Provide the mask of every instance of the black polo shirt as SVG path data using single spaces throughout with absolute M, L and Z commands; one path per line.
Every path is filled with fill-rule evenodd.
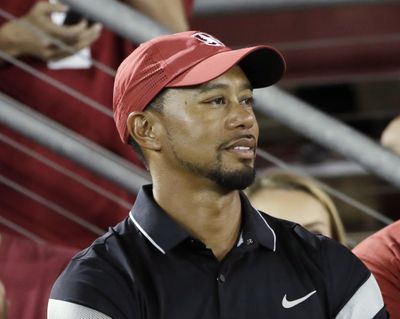
M 98 239 L 88 248 L 75 256 L 56 282 L 51 293 L 51 299 L 84 306 L 98 311 L 114 319 L 134 319 L 138 318 L 165 319 L 217 318 L 232 319 L 328 318 L 349 319 L 387 318 L 378 286 L 368 270 L 348 249 L 325 237 L 311 234 L 297 224 L 277 219 L 256 210 L 251 206 L 244 194 L 240 193 L 242 206 L 242 231 L 236 245 L 220 263 L 210 250 L 180 227 L 153 200 L 151 184 L 141 190 L 129 217 Z

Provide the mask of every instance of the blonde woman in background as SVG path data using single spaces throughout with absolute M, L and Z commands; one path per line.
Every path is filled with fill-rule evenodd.
M 346 240 L 344 227 L 336 208 L 331 198 L 311 179 L 281 170 L 271 170 L 256 180 L 254 184 L 249 187 L 246 192 L 251 202 L 254 207 L 275 217 L 296 222 L 312 232 L 321 234 L 332 238 L 346 246 Z

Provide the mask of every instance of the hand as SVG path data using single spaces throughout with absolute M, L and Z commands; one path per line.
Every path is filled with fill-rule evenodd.
M 0 281 L 0 319 L 6 319 L 7 317 L 7 309 L 8 307 L 5 295 L 5 289 L 2 283 Z
M 3 25 L 0 30 L 0 48 L 14 56 L 33 56 L 45 61 L 60 59 L 73 54 L 85 47 L 89 46 L 100 36 L 101 28 L 101 24 L 95 24 L 90 27 L 85 19 L 75 25 L 69 26 L 60 26 L 53 23 L 51 19 L 51 14 L 55 12 L 64 12 L 68 9 L 62 4 L 53 4 L 43 1 L 35 4 L 26 15 L 18 19 L 9 22 Z M 68 48 L 61 48 L 54 44 L 49 37 L 51 37 L 62 42 L 68 46 Z
M 7 317 L 8 307 L 8 303 L 6 299 L 5 289 L 4 286 L 0 280 L 0 319 L 6 319 Z M 0 245 L 1 243 L 1 233 L 0 235 Z
M 159 23 L 170 30 L 174 32 L 178 32 L 187 31 L 189 27 L 188 21 L 186 16 L 184 7 L 183 0 L 123 0 L 135 9 Z

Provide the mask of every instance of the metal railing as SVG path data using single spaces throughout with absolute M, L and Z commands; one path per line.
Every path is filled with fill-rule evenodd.
M 62 0 L 63 3 L 80 12 L 85 16 L 96 21 L 100 22 L 109 28 L 117 34 L 135 43 L 141 43 L 158 36 L 170 33 L 167 29 L 146 16 L 135 10 L 131 7 L 123 3 L 113 0 Z
M 400 158 L 381 147 L 371 140 L 347 126 L 314 109 L 309 105 L 274 87 L 255 91 L 260 111 L 282 122 L 286 125 L 315 141 L 348 157 L 359 163 L 368 170 L 397 186 L 400 186 Z M 4 95 L 0 95 L 0 122 L 48 147 L 74 161 L 88 169 L 108 179 L 130 191 L 137 192 L 142 184 L 146 183 L 151 179 L 135 166 L 102 148 L 27 108 Z M 136 11 L 113 0 L 89 0 L 85 1 L 69 0 L 62 1 L 85 15 L 104 24 L 118 34 L 135 42 L 141 42 L 169 32 L 165 29 Z
M 282 122 L 293 129 L 328 148 L 336 151 L 347 157 L 351 158 L 378 176 L 397 186 L 400 186 L 400 158 L 381 147 L 371 140 L 347 126 L 327 116 L 316 110 L 309 105 L 276 88 L 258 90 L 257 94 L 259 110 Z M 106 25 L 115 32 L 129 39 L 139 42 L 167 33 L 167 30 L 138 12 L 125 5 L 113 0 L 62 0 L 68 5 L 88 16 Z M 238 2 L 232 1 L 230 5 L 235 6 Z M 251 2 L 257 3 L 261 1 L 249 1 L 248 6 Z
M 389 3 L 399 3 L 395 0 L 245 0 L 247 1 L 239 0 L 196 0 L 194 8 L 194 14 L 198 16 L 202 16 L 226 14 L 232 13 L 255 12 L 262 10 L 286 10 L 302 8 L 334 6 L 341 5 L 379 5 Z
M 293 96 L 288 94 L 277 88 L 271 86 L 271 88 L 256 90 L 255 94 L 257 102 L 257 109 L 279 121 L 285 125 L 318 143 L 347 157 L 352 159 L 364 167 L 364 168 L 394 185 L 400 188 L 400 157 L 382 147 L 371 139 L 348 126 L 321 112 L 315 109 L 310 105 Z
M 142 185 L 149 182 L 150 178 L 139 168 L 118 156 L 62 126 L 5 95 L 0 92 L 0 122 L 25 136 L 34 140 L 38 143 L 70 159 L 89 170 L 119 185 L 132 192 L 137 193 Z
M 380 147 L 371 140 L 348 127 L 314 109 L 309 105 L 282 91 L 275 88 L 261 89 L 257 92 L 260 110 L 265 113 L 289 126 L 293 129 L 328 148 L 332 149 L 350 158 L 364 166 L 368 170 L 397 186 L 400 186 L 400 159 L 395 155 Z M 64 0 L 65 3 L 86 15 L 106 25 L 115 32 L 133 41 L 140 42 L 167 33 L 167 30 L 147 17 L 125 5 L 113 0 Z M 232 6 L 237 5 L 233 0 Z

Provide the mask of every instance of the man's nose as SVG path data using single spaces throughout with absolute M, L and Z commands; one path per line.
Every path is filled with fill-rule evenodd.
M 252 108 L 248 107 L 245 107 L 239 103 L 235 103 L 232 107 L 230 111 L 229 117 L 227 121 L 227 127 L 230 129 L 235 129 L 239 128 L 244 129 L 249 129 L 253 127 L 256 123 L 256 119 Z

